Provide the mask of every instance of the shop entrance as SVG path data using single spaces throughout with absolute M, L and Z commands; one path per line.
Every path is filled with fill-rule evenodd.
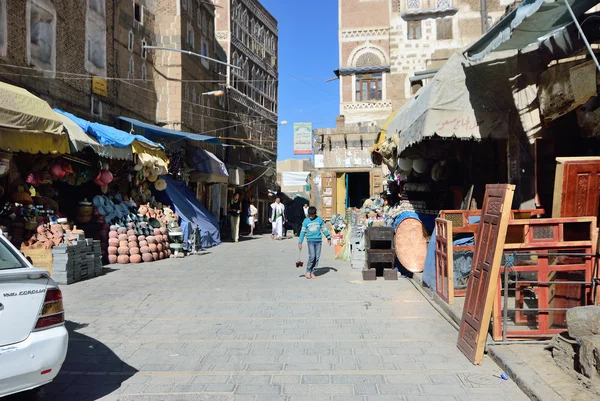
M 371 196 L 370 189 L 371 191 L 370 172 L 358 172 L 354 173 L 345 173 L 346 183 L 346 207 L 362 207 L 364 201 Z

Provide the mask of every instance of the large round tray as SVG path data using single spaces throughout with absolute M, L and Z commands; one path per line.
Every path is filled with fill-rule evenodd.
M 419 220 L 412 218 L 407 218 L 398 225 L 394 237 L 396 254 L 403 267 L 412 272 L 423 272 L 427 251 L 427 234 L 423 225 Z

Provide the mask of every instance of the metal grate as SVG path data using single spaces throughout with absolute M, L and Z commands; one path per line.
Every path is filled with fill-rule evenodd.
M 445 215 L 445 219 L 452 222 L 453 227 L 458 228 L 460 228 L 464 227 L 463 220 L 463 214 L 461 213 L 446 213 Z
M 547 225 L 536 225 L 532 227 L 533 231 L 532 230 L 533 239 L 537 240 L 542 239 L 553 239 L 554 237 L 554 230 L 553 226 Z

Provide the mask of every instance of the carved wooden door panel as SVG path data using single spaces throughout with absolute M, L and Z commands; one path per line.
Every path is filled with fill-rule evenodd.
M 510 208 L 513 199 L 515 186 L 506 184 L 499 184 L 495 185 L 487 185 L 485 194 L 473 261 L 473 267 L 469 278 L 464 308 L 457 346 L 473 364 L 481 364 L 490 321 L 494 297 L 498 284 L 500 265 L 510 213 Z
M 449 304 L 454 303 L 453 262 L 452 239 L 452 222 L 438 218 L 435 220 L 436 234 L 435 262 L 436 270 L 436 292 L 443 300 Z
M 600 157 L 574 157 L 572 158 L 557 158 L 556 177 L 553 207 L 553 217 L 569 217 L 598 216 L 600 204 Z
M 332 172 L 322 173 L 322 195 L 321 193 L 322 206 L 321 217 L 326 220 L 329 220 L 335 214 L 336 200 L 336 173 Z

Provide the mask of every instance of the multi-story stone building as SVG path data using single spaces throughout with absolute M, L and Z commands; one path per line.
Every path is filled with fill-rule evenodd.
M 361 123 L 366 124 L 383 122 L 433 76 L 435 72 L 448 58 L 452 53 L 474 41 L 482 34 L 482 29 L 500 18 L 504 13 L 504 6 L 498 1 L 484 2 L 488 7 L 482 10 L 480 1 L 460 0 L 339 0 L 339 58 L 340 114 L 345 116 L 347 124 Z
M 152 2 L 125 0 L 114 1 L 98 0 L 80 0 L 67 3 L 47 0 L 32 0 L 14 1 L 0 0 L 0 78 L 4 81 L 24 88 L 48 101 L 51 106 L 61 108 L 86 119 L 113 123 L 114 116 L 128 115 L 140 120 L 154 121 L 156 109 L 156 100 L 152 83 L 153 75 L 152 57 L 142 53 L 143 40 L 153 41 L 154 8 Z
M 243 160 L 249 157 L 265 160 L 266 156 L 274 161 L 276 157 L 277 145 L 278 97 L 278 33 L 277 20 L 256 0 L 215 0 L 216 8 L 216 35 L 230 62 L 239 68 L 227 67 L 227 84 L 230 116 L 237 121 L 230 131 L 230 136 L 239 138 L 258 148 L 246 148 L 246 152 L 236 155 Z

